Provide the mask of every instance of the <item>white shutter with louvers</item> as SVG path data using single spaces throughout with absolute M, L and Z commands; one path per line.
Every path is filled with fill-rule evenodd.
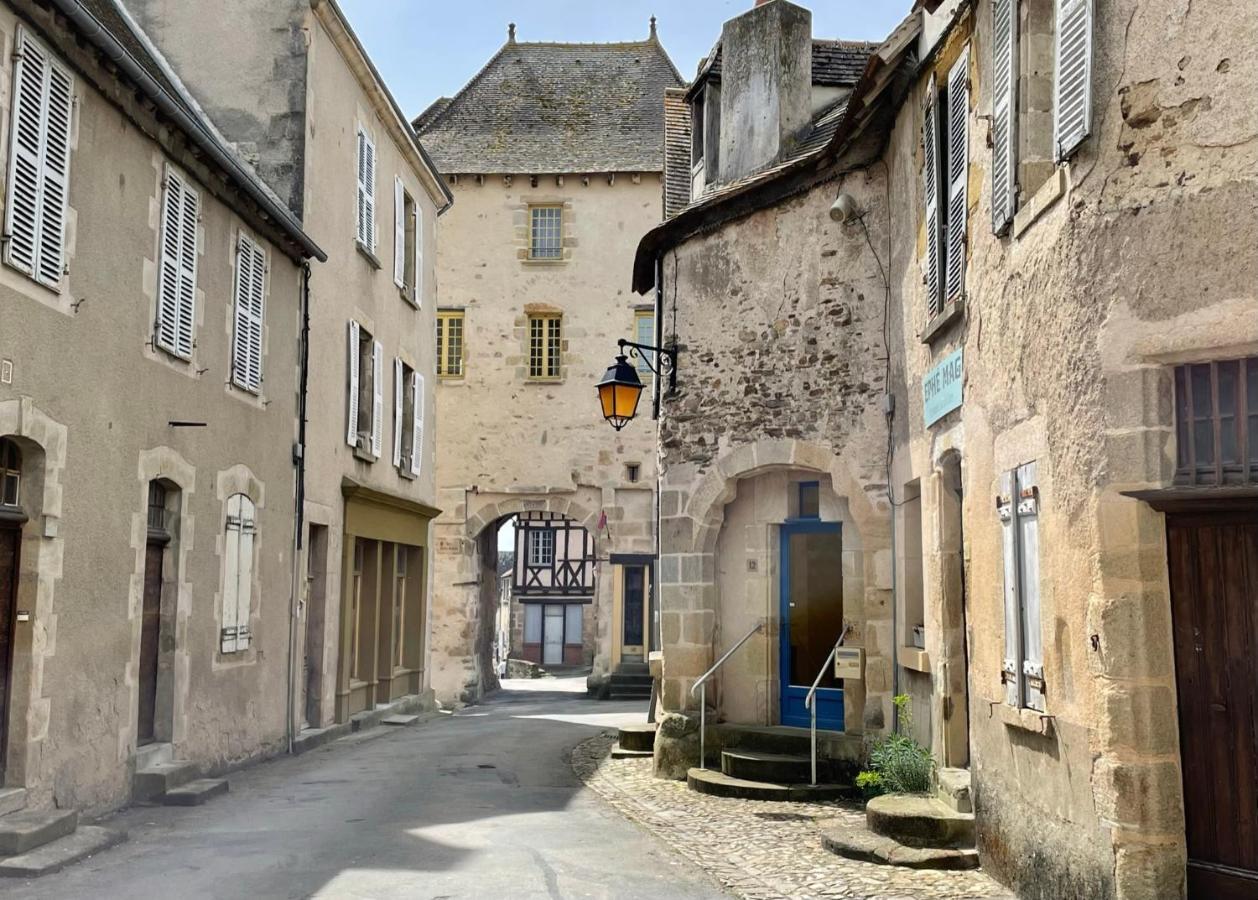
M 197 235 L 199 216 L 199 195 L 175 172 L 167 166 L 161 238 L 156 333 L 156 343 L 162 348 L 185 359 L 191 358 L 195 329 L 195 297 L 197 270 Z
M 1016 518 L 1016 504 L 1013 473 L 1003 472 L 1000 479 L 999 495 L 997 499 L 997 511 L 1001 526 L 1002 539 L 1004 619 L 1004 653 L 1001 675 L 1006 704 L 1016 707 L 1021 707 L 1021 662 L 1023 657 L 1021 631 L 1022 620 L 1018 595 L 1018 574 Z
M 417 306 L 422 308 L 423 302 L 424 278 L 424 258 L 423 254 L 424 242 L 424 225 L 423 208 L 418 200 L 414 205 L 415 222 L 414 227 L 414 254 L 415 258 L 414 265 L 415 272 L 414 301 Z
M 360 337 L 360 327 L 356 321 L 350 320 L 348 324 L 347 389 L 347 423 L 346 440 L 350 447 L 357 447 L 358 433 L 359 407 Z
M 947 187 L 948 197 L 945 298 L 950 301 L 960 298 L 964 294 L 965 254 L 967 239 L 968 189 L 969 52 L 965 51 L 949 72 L 947 90 L 947 123 L 946 127 L 948 183 Z
M 993 0 L 993 100 L 992 123 L 992 195 L 993 233 L 1002 236 L 1012 222 L 1017 206 L 1017 90 L 1018 68 L 1017 54 L 1018 0 Z
M 242 232 L 238 246 L 235 309 L 235 329 L 233 349 L 233 381 L 237 386 L 254 393 L 260 392 L 263 375 L 263 344 L 266 259 L 263 249 Z
M 405 290 L 406 240 L 405 192 L 403 183 L 400 177 L 395 176 L 395 231 L 394 264 L 394 278 L 396 286 L 400 289 Z
M 17 53 L 12 90 L 12 123 L 5 230 L 6 238 L 5 259 L 7 263 L 53 289 L 59 289 L 64 269 L 64 244 L 67 213 L 71 132 L 73 109 L 73 79 L 25 29 L 19 28 Z
M 425 402 L 425 378 L 417 372 L 412 372 L 411 385 L 413 412 L 413 424 L 410 466 L 411 473 L 417 476 L 421 474 L 423 453 Z
M 359 127 L 357 144 L 357 240 L 367 248 L 374 251 L 376 243 L 375 180 L 375 147 L 365 130 Z
M 228 498 L 224 542 L 224 575 L 222 595 L 221 649 L 225 654 L 247 650 L 252 636 L 249 625 L 253 579 L 256 512 L 254 503 L 244 494 L 235 494 Z
M 395 357 L 394 364 L 394 405 L 393 428 L 393 463 L 394 467 L 400 467 L 402 462 L 402 441 L 404 425 L 404 373 L 402 360 Z
M 1090 133 L 1091 107 L 1092 27 L 1092 0 L 1056 0 L 1056 14 L 1054 100 L 1054 145 L 1057 162 L 1064 161 Z
M 1023 699 L 1026 706 L 1041 712 L 1045 711 L 1045 693 L 1040 594 L 1038 530 L 1039 497 L 1036 481 L 1036 463 L 1032 462 L 1022 466 L 1016 471 L 1015 480 L 1018 537 L 1019 589 L 1021 608 Z
M 940 180 L 937 95 L 935 78 L 932 74 L 927 89 L 927 101 L 923 115 L 923 171 L 924 213 L 926 236 L 926 253 L 924 261 L 924 275 L 927 297 L 927 307 L 928 317 L 934 317 L 940 310 L 940 282 L 939 185 Z
M 372 368 L 373 374 L 373 402 L 371 436 L 371 454 L 377 458 L 381 458 L 382 452 L 384 403 L 383 350 L 381 342 L 375 341 L 373 347 Z

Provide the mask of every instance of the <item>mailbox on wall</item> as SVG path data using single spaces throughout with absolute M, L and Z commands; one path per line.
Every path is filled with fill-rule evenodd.
M 863 673 L 864 654 L 862 648 L 850 648 L 840 647 L 836 649 L 834 674 L 837 679 L 863 680 Z

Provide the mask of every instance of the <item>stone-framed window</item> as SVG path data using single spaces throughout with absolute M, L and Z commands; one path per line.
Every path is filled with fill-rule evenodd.
M 1174 483 L 1178 486 L 1214 486 L 1258 484 L 1258 357 L 1181 365 L 1174 370 L 1177 445 Z
M 16 443 L 8 439 L 0 438 L 0 507 L 16 508 L 21 504 L 21 455 Z
M 530 380 L 559 380 L 562 376 L 562 314 L 545 313 L 528 315 L 528 349 L 529 363 L 528 372 Z
M 546 205 L 530 205 L 529 210 L 529 237 L 528 258 L 532 260 L 561 260 L 564 255 L 564 242 L 563 238 L 564 222 L 564 210 L 562 205 L 548 204 Z
M 465 312 L 461 310 L 438 310 L 436 324 L 437 350 L 437 375 L 442 379 L 461 378 L 465 375 Z
M 358 457 L 368 460 L 381 458 L 383 445 L 384 398 L 384 357 L 382 344 L 354 319 L 348 322 L 347 405 L 347 424 L 346 439 L 349 446 L 368 455 Z

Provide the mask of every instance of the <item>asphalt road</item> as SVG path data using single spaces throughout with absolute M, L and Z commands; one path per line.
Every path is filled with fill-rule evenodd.
M 231 774 L 231 793 L 194 809 L 151 807 L 129 809 L 105 823 L 128 830 L 130 841 L 59 874 L 30 882 L 0 882 L 0 896 L 20 898 L 365 898 L 652 898 L 658 900 L 726 897 L 711 881 L 581 786 L 568 765 L 568 750 L 600 729 L 643 719 L 643 703 L 600 703 L 573 692 L 585 679 L 513 683 L 485 704 L 415 726 L 367 731 L 295 758 L 282 758 Z

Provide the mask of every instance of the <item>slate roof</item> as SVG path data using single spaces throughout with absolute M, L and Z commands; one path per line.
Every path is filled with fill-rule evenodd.
M 664 97 L 666 126 L 665 140 L 664 215 L 668 219 L 690 203 L 692 188 L 692 124 L 690 107 L 686 100 L 685 89 L 668 89 Z
M 652 37 L 645 41 L 620 43 L 529 43 L 509 41 L 455 97 L 439 111 L 431 107 L 413 123 L 441 170 L 453 174 L 548 174 L 598 172 L 658 172 L 664 169 L 664 90 L 686 84 L 656 38 Z
M 813 39 L 812 76 L 814 86 L 851 87 L 856 85 L 864 71 L 869 56 L 880 46 L 880 42 L 867 42 L 826 39 Z M 705 79 L 720 82 L 722 70 L 722 47 L 720 42 L 700 65 L 699 75 L 695 82 Z

